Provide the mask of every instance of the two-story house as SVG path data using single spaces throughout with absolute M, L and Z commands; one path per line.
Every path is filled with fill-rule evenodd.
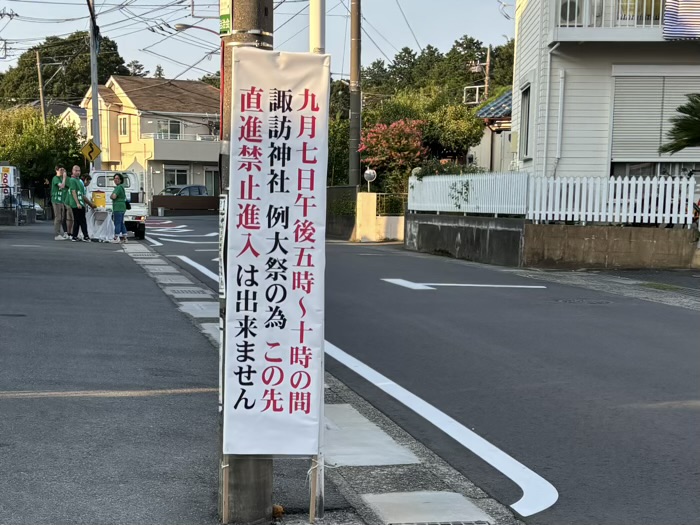
M 127 76 L 113 76 L 98 88 L 102 152 L 101 157 L 103 169 L 132 171 L 139 175 L 147 200 L 170 185 L 185 184 L 206 185 L 210 195 L 218 194 L 219 118 L 219 90 L 203 82 Z M 92 104 L 91 91 L 87 92 L 80 106 L 87 109 L 88 136 L 92 138 Z
M 517 141 L 514 161 L 521 170 L 546 176 L 677 175 L 700 169 L 700 148 L 690 148 L 671 156 L 659 153 L 678 107 L 687 101 L 686 94 L 700 92 L 700 0 L 516 0 L 516 40 L 512 121 L 513 141 Z

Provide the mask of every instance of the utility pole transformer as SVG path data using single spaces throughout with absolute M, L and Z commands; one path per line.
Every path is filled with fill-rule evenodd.
M 223 0 L 222 13 L 227 10 L 232 16 L 231 28 L 225 27 L 223 16 L 220 31 L 222 41 L 221 94 L 221 149 L 219 167 L 220 188 L 223 195 L 229 194 L 230 150 L 232 127 L 231 119 L 233 102 L 232 84 L 230 76 L 232 69 L 232 51 L 234 47 L 251 46 L 271 50 L 273 46 L 273 0 L 234 0 Z M 245 524 L 269 523 L 272 518 L 273 461 L 271 457 L 223 455 L 223 405 L 219 411 L 219 448 L 221 456 L 219 475 L 219 515 L 222 523 Z M 226 311 L 225 290 L 220 290 L 220 316 L 225 327 Z M 221 369 L 222 387 L 226 389 L 225 366 L 225 352 L 221 351 Z M 224 224 L 220 234 L 223 246 L 227 246 L 227 224 Z M 222 349 L 228 334 L 223 330 L 221 341 Z M 223 260 L 220 268 L 225 269 L 227 261 Z
M 354 186 L 359 186 L 361 174 L 359 149 L 361 140 L 361 117 L 362 101 L 360 76 L 361 60 L 361 0 L 351 0 L 351 33 L 350 108 L 349 151 L 349 185 Z
M 91 92 L 92 120 L 92 140 L 99 149 L 101 144 L 100 131 L 99 100 L 98 85 L 98 76 L 97 59 L 99 43 L 99 29 L 97 25 L 96 16 L 94 8 L 94 0 L 87 0 L 88 7 L 90 12 L 89 34 L 90 42 Z M 94 169 L 101 170 L 101 159 L 99 155 L 93 162 Z
M 41 108 L 43 124 L 46 125 L 46 109 L 44 97 L 44 91 L 43 87 L 41 58 L 38 50 L 36 50 L 36 54 L 37 70 L 39 90 Z

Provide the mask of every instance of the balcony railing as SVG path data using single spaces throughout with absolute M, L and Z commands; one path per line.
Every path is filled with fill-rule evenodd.
M 157 132 L 155 133 L 141 133 L 141 139 L 150 138 L 164 140 L 196 141 L 219 141 L 219 135 L 205 134 L 187 134 L 177 133 Z
M 666 0 L 557 0 L 558 9 L 556 22 L 558 28 L 601 28 L 614 29 L 619 28 L 662 29 L 664 22 L 664 12 Z

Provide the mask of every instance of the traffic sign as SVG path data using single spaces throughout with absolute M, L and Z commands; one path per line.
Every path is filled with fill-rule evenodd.
M 81 150 L 81 152 L 86 159 L 90 162 L 94 162 L 94 160 L 101 154 L 101 149 L 94 143 L 92 139 L 90 139 Z

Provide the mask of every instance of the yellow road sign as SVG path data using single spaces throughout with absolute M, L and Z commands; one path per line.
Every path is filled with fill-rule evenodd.
M 81 152 L 88 161 L 92 162 L 101 154 L 101 149 L 90 139 L 81 150 Z

